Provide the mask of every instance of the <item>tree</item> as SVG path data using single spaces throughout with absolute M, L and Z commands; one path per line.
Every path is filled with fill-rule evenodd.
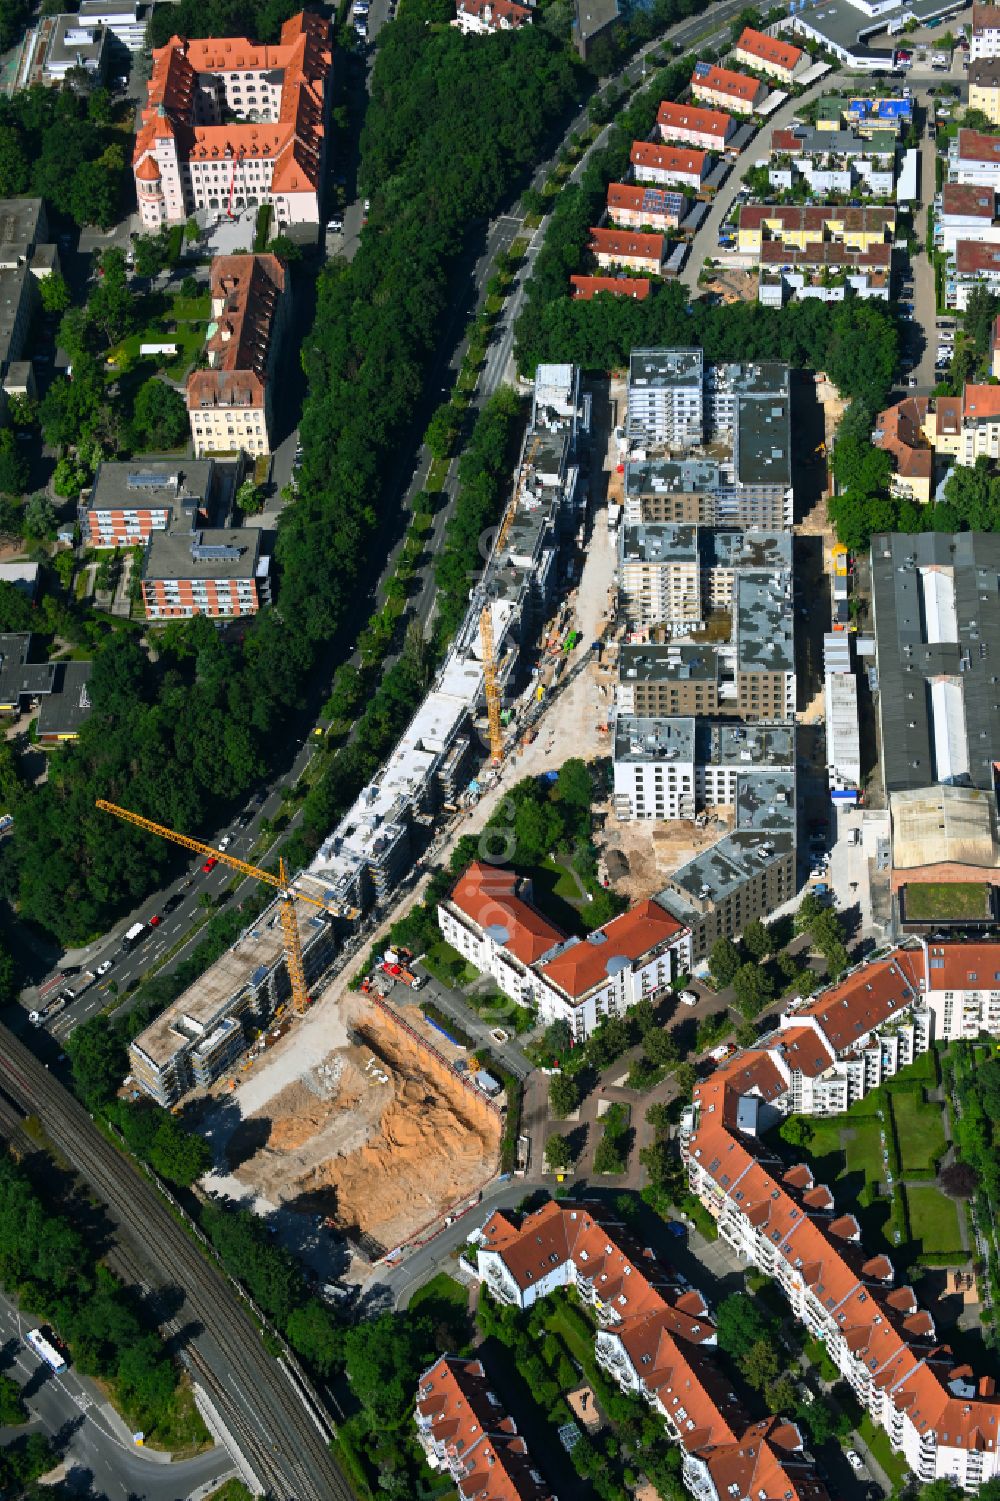
M 755 1344 L 766 1341 L 771 1331 L 770 1321 L 762 1314 L 756 1301 L 740 1294 L 730 1294 L 719 1303 L 715 1320 L 719 1347 L 728 1354 L 738 1359 Z
M 794 1380 L 787 1372 L 780 1375 L 767 1386 L 766 1395 L 768 1408 L 773 1413 L 779 1415 L 790 1415 L 795 1413 L 798 1396 Z
M 554 1134 L 547 1138 L 545 1149 L 545 1159 L 547 1168 L 551 1171 L 563 1171 L 572 1166 L 573 1154 L 568 1137 L 564 1135 Z
M 752 1343 L 738 1358 L 740 1367 L 748 1383 L 754 1390 L 763 1391 L 775 1381 L 780 1369 L 779 1359 L 771 1338 L 765 1335 Z
M 772 940 L 768 929 L 764 923 L 758 919 L 750 923 L 744 930 L 742 937 L 742 943 L 753 960 L 762 961 L 772 952 Z
M 449 401 L 438 406 L 431 418 L 426 431 L 424 439 L 434 458 L 440 461 L 447 459 L 453 451 L 459 432 L 460 414 L 455 406 Z
M 75 1085 L 79 1094 L 91 1110 L 101 1107 L 114 1097 L 127 1071 L 127 1051 L 123 1039 L 107 1018 L 99 1015 L 88 1020 L 75 1029 L 66 1042 Z
M 972 1164 L 957 1160 L 941 1168 L 939 1175 L 939 1182 L 946 1193 L 953 1197 L 967 1199 L 973 1197 L 979 1185 L 979 1176 Z
M 90 477 L 85 468 L 72 458 L 65 457 L 58 460 L 53 475 L 52 484 L 56 494 L 65 499 L 71 499 L 78 496 L 80 491 L 87 483 Z
M 405 1421 L 410 1408 L 417 1379 L 433 1353 L 426 1322 L 417 1316 L 393 1311 L 346 1330 L 343 1339 L 346 1372 L 354 1395 L 364 1408 L 373 1424 L 381 1427 L 396 1428 Z
M 287 1337 L 295 1349 L 321 1374 L 328 1377 L 340 1366 L 343 1356 L 343 1332 L 335 1322 L 326 1306 L 314 1297 L 302 1306 L 292 1310 L 286 1326 Z
M 741 964 L 739 950 L 729 938 L 721 937 L 715 941 L 709 956 L 709 968 L 714 982 L 719 989 L 727 987 L 733 980 Z
M 70 305 L 71 299 L 70 291 L 67 283 L 62 275 L 56 272 L 52 272 L 47 276 L 42 278 L 38 284 L 42 306 L 47 313 L 54 314 L 63 314 Z
M 178 447 L 185 439 L 189 430 L 186 403 L 180 393 L 160 379 L 152 377 L 140 387 L 135 400 L 133 420 L 137 435 L 146 446 L 156 449 L 169 449 Z
M 682 1062 L 674 1072 L 674 1078 L 679 1091 L 683 1095 L 690 1094 L 698 1080 L 697 1068 L 690 1062 Z
M 28 1419 L 28 1413 L 21 1396 L 21 1391 L 17 1382 L 7 1375 L 0 1375 L 0 1427 L 12 1427 L 25 1423 Z
M 774 995 L 773 982 L 767 972 L 758 965 L 749 963 L 741 966 L 733 978 L 732 985 L 740 1011 L 747 1019 L 752 1019 L 759 1015 Z
M 28 534 L 37 539 L 46 539 L 54 532 L 56 522 L 55 513 L 51 503 L 42 492 L 31 496 L 25 507 L 25 527 Z
M 648 1033 L 644 1040 L 645 1052 L 651 1063 L 658 1067 L 666 1067 L 674 1063 L 679 1059 L 680 1053 L 677 1042 L 673 1034 L 661 1027 Z
M 17 496 L 22 495 L 28 483 L 29 471 L 28 464 L 18 450 L 13 431 L 9 428 L 0 429 L 0 493 Z
M 265 502 L 262 490 L 256 485 L 252 479 L 248 477 L 239 487 L 236 493 L 236 504 L 244 514 L 256 514 L 263 510 Z
M 808 1149 L 814 1135 L 814 1128 L 809 1118 L 801 1115 L 790 1115 L 782 1124 L 778 1132 L 782 1140 L 791 1146 L 801 1149 Z
M 552 1114 L 559 1119 L 565 1118 L 573 1114 L 580 1102 L 580 1092 L 576 1079 L 563 1074 L 556 1074 L 551 1077 L 549 1083 L 549 1101 Z
M 134 320 L 135 304 L 128 284 L 124 253 L 117 249 L 108 249 L 101 256 L 98 281 L 87 300 L 86 310 L 89 321 L 98 330 L 108 345 L 116 343 L 128 333 Z

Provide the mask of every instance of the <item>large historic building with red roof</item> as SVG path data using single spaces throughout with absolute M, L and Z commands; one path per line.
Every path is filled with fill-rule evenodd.
M 531 883 L 508 868 L 475 861 L 438 908 L 439 925 L 446 940 L 480 971 L 491 975 L 504 993 L 520 1004 L 537 1006 L 541 1021 L 566 1020 L 576 1042 L 587 1038 L 604 1016 L 619 1016 L 643 997 L 656 997 L 692 965 L 689 930 L 655 901 L 643 901 L 583 939 L 567 937 L 531 904 Z
M 184 221 L 199 208 L 226 214 L 270 204 L 277 225 L 318 224 L 329 112 L 332 47 L 330 23 L 318 14 L 303 12 L 284 22 L 278 46 L 257 45 L 244 38 L 172 39 L 154 53 L 146 105 L 132 158 L 140 217 L 144 228 L 155 231 L 165 224 Z
M 760 1144 L 759 1132 L 788 1111 L 838 1113 L 931 1045 L 930 1041 L 1000 1031 L 1000 942 L 970 945 L 938 941 L 899 949 L 854 971 L 803 1008 L 783 1017 L 779 1028 L 756 1047 L 730 1059 L 693 1090 L 693 1103 L 682 1124 L 681 1145 L 691 1187 L 718 1223 L 720 1237 L 744 1259 L 776 1280 L 800 1321 L 820 1340 L 856 1395 L 921 1482 L 945 1477 L 970 1490 L 1000 1474 L 1000 1405 L 993 1376 L 978 1377 L 938 1340 L 932 1316 L 920 1308 L 910 1286 L 897 1286 L 890 1256 L 864 1252 L 859 1223 L 852 1213 L 839 1213 L 829 1188 L 816 1182 L 808 1164 L 786 1167 Z

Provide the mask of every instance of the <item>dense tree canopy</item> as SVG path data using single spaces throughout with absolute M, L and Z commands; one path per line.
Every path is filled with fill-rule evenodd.
M 58 90 L 38 85 L 0 99 L 0 196 L 30 193 L 41 195 L 58 211 L 81 225 L 96 224 L 107 229 L 117 221 L 125 171 L 125 155 L 120 134 L 109 126 L 95 121 L 84 98 L 69 89 Z

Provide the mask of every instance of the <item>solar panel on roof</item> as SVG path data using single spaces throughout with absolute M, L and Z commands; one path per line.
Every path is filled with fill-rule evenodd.
M 695 63 L 694 74 L 698 77 L 704 77 L 708 75 L 711 70 L 711 64 L 700 61 Z

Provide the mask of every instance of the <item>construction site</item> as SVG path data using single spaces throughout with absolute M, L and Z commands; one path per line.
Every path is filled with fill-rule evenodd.
M 353 1275 L 363 1276 L 368 1263 L 412 1241 L 451 1210 L 473 1198 L 496 1173 L 503 1107 L 485 1096 L 465 1070 L 465 1053 L 431 1028 L 416 1005 L 396 1006 L 347 990 L 287 1030 L 278 1025 L 254 1046 L 242 1071 L 221 1080 L 197 1110 L 198 1127 L 212 1143 L 217 1161 L 204 1186 L 243 1202 L 265 1217 L 298 1214 L 322 1220 L 324 1227 L 343 1237 L 357 1256 Z

